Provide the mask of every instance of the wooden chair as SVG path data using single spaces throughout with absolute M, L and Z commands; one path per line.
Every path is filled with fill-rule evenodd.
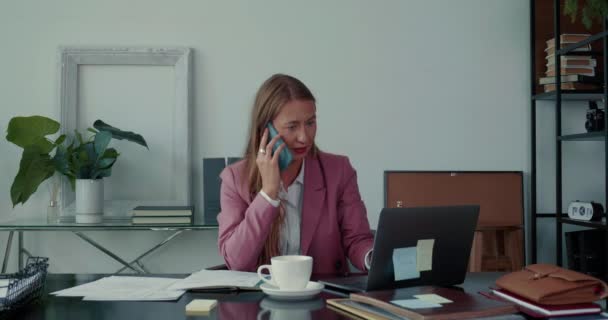
M 473 242 L 469 264 L 469 272 L 492 271 L 504 271 L 508 272 L 522 269 L 524 260 L 522 244 L 523 242 L 523 230 L 521 226 L 507 226 L 503 227 L 484 227 L 476 230 Z

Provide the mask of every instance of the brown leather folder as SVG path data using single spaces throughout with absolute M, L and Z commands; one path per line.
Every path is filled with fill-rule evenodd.
M 469 293 L 449 288 L 424 286 L 381 291 L 373 291 L 362 293 L 351 293 L 350 299 L 356 301 L 369 304 L 383 309 L 397 315 L 416 320 L 466 319 L 516 313 L 518 310 L 515 305 L 510 303 L 489 299 L 477 293 Z M 390 301 L 405 299 L 416 299 L 415 295 L 420 295 L 422 294 L 435 294 L 452 301 L 451 303 L 442 303 L 441 307 L 418 309 L 410 309 L 399 306 Z
M 605 282 L 591 276 L 549 264 L 534 264 L 526 266 L 523 270 L 509 273 L 503 276 L 496 281 L 496 285 L 501 288 L 528 299 L 539 304 L 548 305 L 553 305 L 583 303 L 596 301 L 604 298 L 608 296 L 608 287 Z

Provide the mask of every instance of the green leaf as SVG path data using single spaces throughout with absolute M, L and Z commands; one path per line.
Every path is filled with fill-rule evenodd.
M 106 149 L 110 142 L 112 138 L 112 134 L 109 132 L 105 131 L 101 131 L 95 135 L 94 144 L 94 150 L 98 157 L 99 158 L 105 153 Z
M 66 139 L 66 135 L 65 134 L 61 134 L 63 135 L 60 135 L 54 143 L 57 146 L 61 145 L 65 140 Z
M 85 149 L 82 149 L 78 151 L 78 152 L 74 154 L 76 156 L 75 160 L 81 160 L 78 162 L 85 164 L 89 161 L 88 154 Z
M 27 146 L 34 145 L 38 147 L 41 153 L 48 153 L 52 151 L 55 145 L 52 142 L 45 138 L 45 136 L 57 133 L 60 126 L 58 122 L 49 118 L 41 116 L 31 116 L 29 117 L 14 117 L 9 122 L 6 139 L 11 142 L 23 148 Z
M 117 158 L 120 154 L 118 153 L 116 149 L 112 148 L 108 148 L 104 153 L 101 158 L 103 159 L 106 158 Z
M 564 15 L 569 15 L 573 24 L 576 20 L 579 12 L 580 12 L 581 20 L 587 29 L 591 29 L 594 18 L 598 23 L 602 24 L 604 19 L 608 14 L 608 0 L 588 0 L 584 1 L 574 0 L 564 0 Z M 582 7 L 579 11 L 579 3 Z
M 20 167 L 11 187 L 11 199 L 14 207 L 15 206 L 20 203 L 24 204 L 37 189 L 42 182 L 49 178 L 54 174 L 55 168 L 53 163 L 48 154 L 44 154 L 40 148 L 36 146 L 29 146 L 24 149 L 20 163 Z
M 75 134 L 76 137 L 80 145 L 83 145 L 85 143 L 81 134 L 76 130 L 74 130 Z
M 56 150 L 55 156 L 52 158 L 56 170 L 65 175 L 69 175 L 74 173 L 70 172 L 70 168 L 68 159 L 67 154 L 67 150 L 64 146 L 60 145 L 59 145 Z
M 592 20 L 591 16 L 590 7 L 586 6 L 584 8 L 583 6 L 582 12 L 583 16 L 582 21 L 586 28 L 589 29 L 592 27 Z
M 127 140 L 139 144 L 148 148 L 148 146 L 144 138 L 140 135 L 133 132 L 127 131 L 123 131 L 117 128 L 105 123 L 101 120 L 96 120 L 94 123 L 94 127 L 100 131 L 107 131 L 111 133 L 113 138 L 120 140 Z
M 89 142 L 84 145 L 84 149 L 86 150 L 87 154 L 88 164 L 92 166 L 99 156 L 97 153 L 93 142 Z
M 98 134 L 96 133 L 100 132 L 94 129 L 89 127 L 88 129 L 87 127 L 87 131 L 88 131 L 94 134 Z
M 107 168 L 107 169 L 100 170 L 95 174 L 95 178 L 93 179 L 98 179 L 106 177 L 110 177 L 111 175 L 111 168 Z
M 569 15 L 571 19 L 572 23 L 576 21 L 576 17 L 578 6 L 578 0 L 565 0 L 564 7 L 564 15 Z

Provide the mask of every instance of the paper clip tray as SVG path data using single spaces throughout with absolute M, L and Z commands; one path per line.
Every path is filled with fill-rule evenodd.
M 0 311 L 12 310 L 26 304 L 42 295 L 46 278 L 48 266 L 48 258 L 44 257 L 29 257 L 24 268 L 16 273 L 10 274 L 0 274 L 0 282 L 4 282 L 0 289 Z M 1 294 L 6 293 L 5 296 Z

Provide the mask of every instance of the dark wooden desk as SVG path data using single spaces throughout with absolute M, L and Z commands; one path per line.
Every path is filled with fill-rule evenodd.
M 111 302 L 83 301 L 79 298 L 57 297 L 46 294 L 39 300 L 9 315 L 5 314 L 4 318 L 25 320 L 42 319 L 93 319 L 97 320 L 108 319 L 114 320 L 127 319 L 241 319 L 260 319 L 285 319 L 289 320 L 312 319 L 349 319 L 325 307 L 325 299 L 337 297 L 332 294 L 325 292 L 315 299 L 301 302 L 287 302 L 273 301 L 260 292 L 254 292 L 234 294 L 205 294 L 188 292 L 177 301 L 173 302 Z M 47 293 L 89 282 L 104 276 L 98 275 L 48 274 L 45 292 Z M 195 298 L 204 299 L 217 299 L 219 303 L 208 317 L 185 317 L 185 305 Z M 463 287 L 467 292 L 475 292 L 486 289 L 497 277 L 499 273 L 470 273 Z M 491 318 L 515 320 L 524 318 L 517 315 Z M 175 275 L 171 277 L 183 277 L 186 275 Z

